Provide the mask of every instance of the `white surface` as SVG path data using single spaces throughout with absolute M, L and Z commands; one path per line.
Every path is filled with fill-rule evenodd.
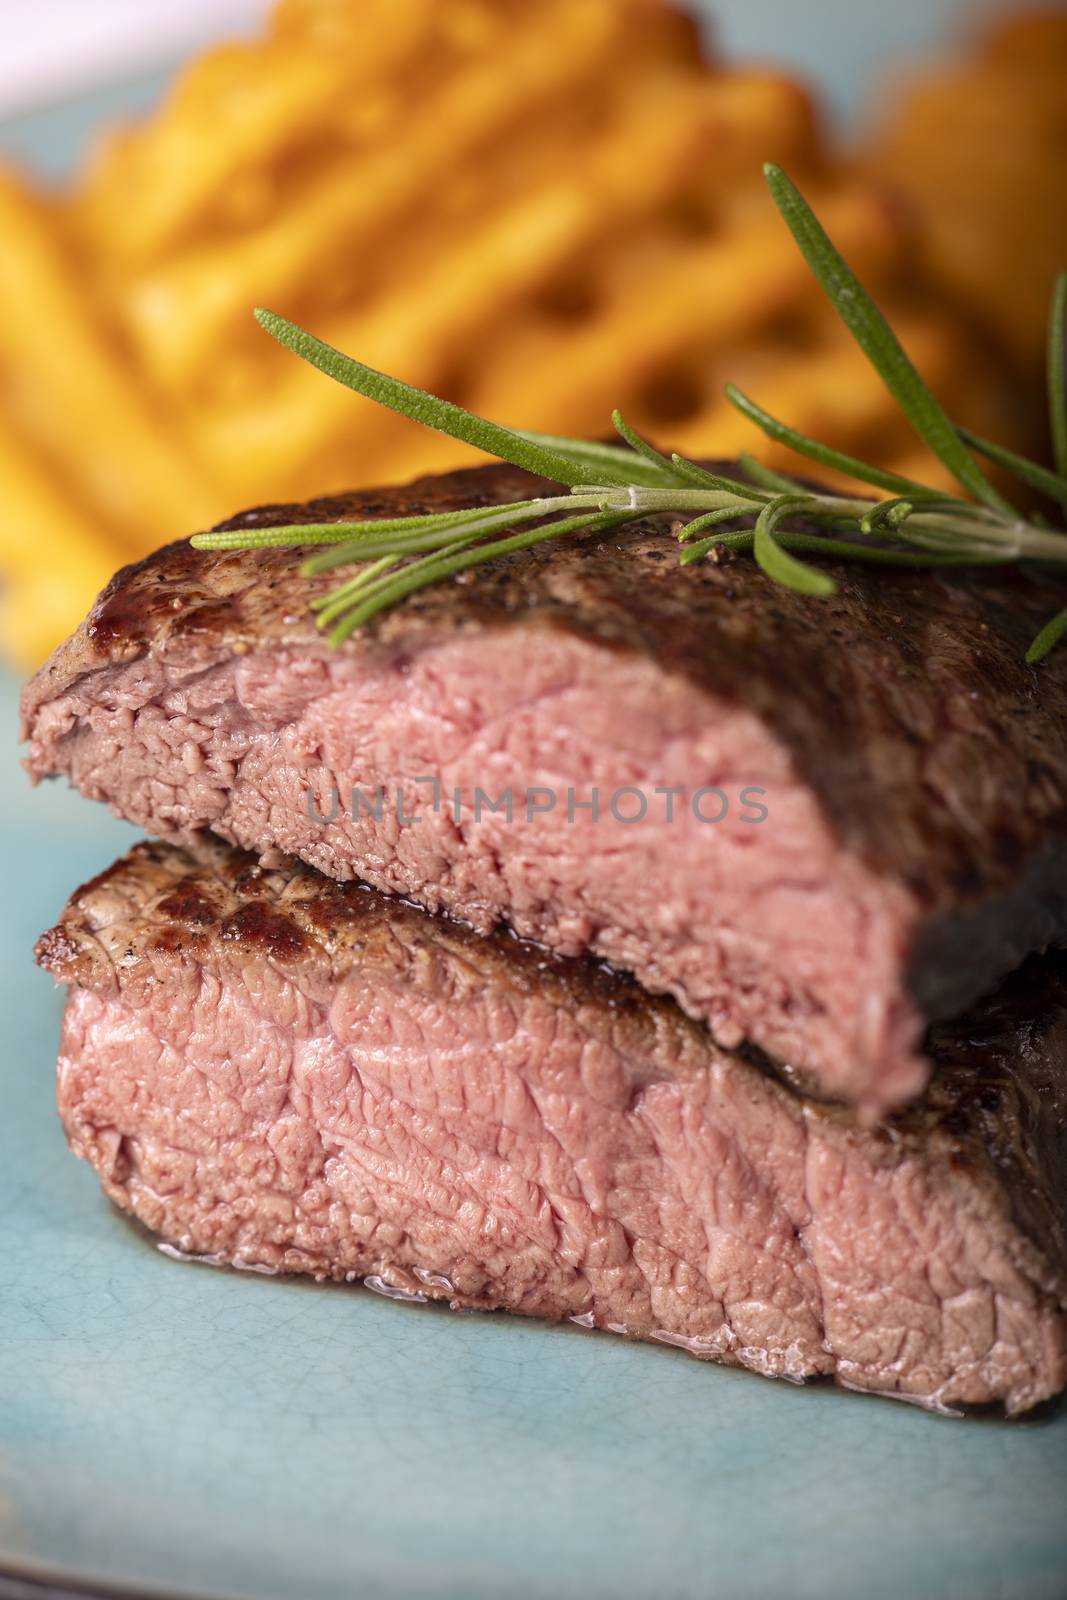
M 179 57 L 212 38 L 255 30 L 269 8 L 268 0 L 0 0 L 0 115 L 20 111 L 104 81 L 113 80 Z M 338 0 L 342 5 L 360 0 Z
M 0 0 L 0 117 L 176 60 L 210 39 L 254 31 L 269 8 L 269 0 Z M 724 55 L 783 63 L 823 88 L 838 111 L 850 116 L 861 112 L 884 71 L 900 60 L 959 39 L 976 16 L 1024 8 L 1028 0 L 875 0 L 689 0 L 706 17 Z M 336 0 L 337 5 L 359 5 L 362 0 Z

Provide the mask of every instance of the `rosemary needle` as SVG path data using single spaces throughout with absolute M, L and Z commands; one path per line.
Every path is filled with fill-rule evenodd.
M 954 425 L 917 372 L 881 312 L 836 249 L 806 201 L 782 170 L 770 164 L 764 170 L 771 195 L 814 275 L 915 432 L 954 477 L 962 493 L 946 493 L 835 450 L 774 417 L 731 384 L 725 389 L 729 401 L 775 443 L 889 496 L 880 500 L 824 492 L 742 455 L 736 477 L 658 450 L 615 412 L 612 419 L 622 444 L 615 445 L 508 429 L 364 365 L 268 310 L 257 310 L 256 319 L 274 338 L 335 380 L 386 407 L 569 490 L 513 503 L 385 519 L 222 530 L 193 537 L 194 546 L 220 551 L 277 546 L 325 546 L 302 565 L 308 575 L 355 564 L 357 572 L 311 605 L 333 645 L 411 593 L 518 550 L 583 532 L 602 531 L 654 514 L 685 516 L 679 535 L 679 562 L 688 567 L 719 548 L 751 555 L 771 581 L 817 600 L 835 593 L 835 580 L 810 557 L 918 568 L 1000 565 L 1027 561 L 1067 566 L 1067 531 L 1021 515 L 986 477 L 975 455 L 1005 469 L 1067 511 L 1067 273 L 1056 280 L 1048 339 L 1048 391 L 1054 470 Z M 1025 659 L 1037 663 L 1067 634 L 1066 608 L 1053 617 L 1032 642 Z M 798 517 L 829 531 L 830 537 L 788 527 Z

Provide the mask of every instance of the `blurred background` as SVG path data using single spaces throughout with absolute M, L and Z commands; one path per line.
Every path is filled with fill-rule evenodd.
M 368 362 L 514 426 L 603 435 L 613 406 L 664 444 L 705 455 L 752 453 L 786 464 L 721 398 L 727 378 L 803 430 L 908 474 L 938 476 L 828 309 L 763 191 L 761 162 L 775 159 L 798 180 L 954 418 L 1004 442 L 1043 454 L 1043 338 L 1053 274 L 1067 263 L 1067 6 L 964 0 L 710 0 L 279 0 L 5 0 L 0 97 L 0 650 L 23 667 L 34 664 L 73 626 L 116 566 L 247 505 L 405 477 L 462 462 L 463 448 L 372 407 L 287 356 L 255 327 L 250 308 L 265 303 Z

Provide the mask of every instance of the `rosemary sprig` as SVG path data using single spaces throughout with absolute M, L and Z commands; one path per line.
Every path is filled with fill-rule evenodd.
M 615 412 L 612 418 L 621 446 L 508 429 L 364 365 L 268 310 L 256 310 L 258 322 L 279 341 L 336 381 L 396 412 L 564 487 L 568 493 L 426 515 L 198 534 L 192 544 L 212 550 L 323 545 L 300 569 L 308 575 L 347 565 L 357 570 L 335 589 L 311 603 L 317 619 L 334 645 L 413 592 L 510 553 L 574 534 L 596 534 L 646 516 L 664 514 L 686 518 L 678 534 L 682 566 L 706 559 L 716 548 L 750 554 L 772 581 L 815 599 L 834 594 L 835 580 L 804 557 L 921 568 L 999 565 L 1028 561 L 1067 566 L 1066 531 L 1023 516 L 989 483 L 972 450 L 1067 509 L 1067 274 L 1058 279 L 1053 299 L 1048 346 L 1048 389 L 1055 470 L 985 440 L 949 419 L 908 358 L 885 319 L 836 249 L 799 191 L 777 166 L 764 167 L 770 192 L 814 274 L 914 430 L 954 477 L 964 493 L 948 493 L 866 463 L 809 437 L 773 416 L 731 384 L 725 391 L 732 404 L 772 440 L 888 496 L 877 499 L 822 492 L 743 455 L 738 474 L 714 472 L 685 457 L 661 453 Z M 1052 618 L 1029 647 L 1026 659 L 1036 663 L 1067 633 L 1067 608 Z M 799 517 L 825 533 L 798 530 L 787 525 Z

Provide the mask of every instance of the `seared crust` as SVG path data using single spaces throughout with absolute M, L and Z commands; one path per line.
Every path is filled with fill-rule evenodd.
M 709 1043 L 705 1030 L 666 999 L 647 996 L 633 979 L 598 962 L 563 958 L 503 929 L 486 937 L 357 882 L 337 883 L 292 857 L 269 869 L 252 854 L 207 837 L 193 851 L 156 840 L 145 841 L 74 893 L 58 924 L 39 938 L 34 957 L 60 981 L 93 990 L 128 989 L 142 981 L 154 962 L 174 955 L 201 964 L 266 960 L 282 968 L 307 994 L 327 998 L 353 967 L 406 974 L 408 982 L 442 994 L 498 984 L 516 992 L 549 991 L 558 1004 L 575 1012 L 588 1003 L 611 1009 L 614 1026 L 630 1027 L 638 1056 L 643 1035 L 665 1028 L 673 1030 L 679 1077 L 697 1069 Z
M 1024 649 L 1047 616 L 1067 601 L 1067 587 L 1019 570 L 935 574 L 849 565 L 832 568 L 841 590 L 832 601 L 813 601 L 772 586 L 747 558 L 680 569 L 670 529 L 661 518 L 601 537 L 549 544 L 497 561 L 414 597 L 348 642 L 349 652 L 406 653 L 462 629 L 525 627 L 566 630 L 613 651 L 642 653 L 668 672 L 754 710 L 781 739 L 845 843 L 877 871 L 906 883 L 931 914 L 973 904 L 1022 881 L 1065 876 L 1057 862 L 1067 831 L 1067 669 L 1062 651 L 1038 670 L 1024 665 Z M 328 650 L 309 617 L 308 600 L 336 580 L 300 578 L 293 550 L 200 553 L 183 540 L 118 573 L 77 632 L 28 685 L 24 699 L 24 737 L 31 732 L 38 710 L 81 678 L 112 665 L 169 653 L 206 662 L 228 653 L 288 647 L 318 653 Z M 506 466 L 421 479 L 408 487 L 251 510 L 221 526 L 239 527 L 403 514 L 501 502 L 549 491 L 550 486 Z
M 647 996 L 633 980 L 591 960 L 565 960 L 501 931 L 486 938 L 354 882 L 339 885 L 293 859 L 273 868 L 215 840 L 205 840 L 194 850 L 146 840 L 74 894 L 56 926 L 39 939 L 35 959 L 62 983 L 135 996 L 155 980 L 159 964 L 179 958 L 219 971 L 261 960 L 276 966 L 308 996 L 326 1002 L 356 965 L 446 998 L 489 986 L 545 994 L 573 1013 L 590 1006 L 605 1016 L 630 1061 L 670 1059 L 674 1077 L 688 1078 L 727 1054 L 671 1001 Z M 772 1089 L 791 1117 L 817 1120 L 843 1140 L 863 1139 L 873 1159 L 893 1165 L 916 1155 L 926 1164 L 944 1163 L 984 1189 L 994 1210 L 1005 1211 L 1035 1249 L 1030 1268 L 1038 1280 L 1067 1291 L 1067 955 L 1033 960 L 963 1017 L 932 1029 L 928 1041 L 935 1072 L 926 1096 L 876 1129 L 859 1131 L 847 1111 L 804 1099 L 777 1078 Z M 774 1076 L 773 1064 L 747 1049 L 732 1058 L 734 1072 Z M 635 1066 L 635 1084 L 649 1081 Z

